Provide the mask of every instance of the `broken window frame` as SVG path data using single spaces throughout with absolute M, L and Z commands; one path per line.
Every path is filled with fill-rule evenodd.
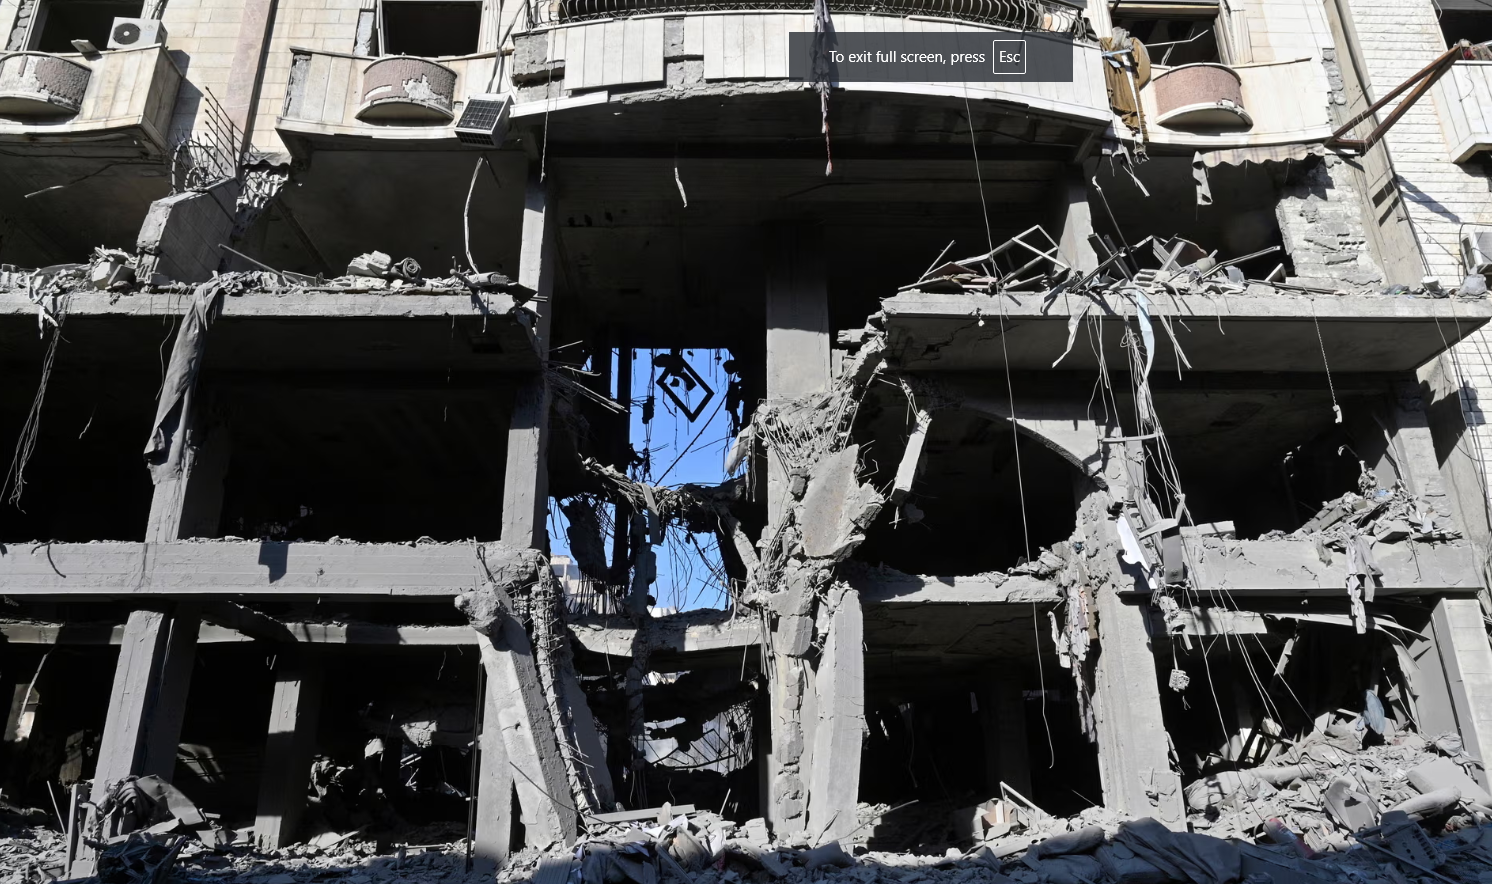
M 476 6 L 478 11 L 478 27 L 475 45 L 470 51 L 416 56 L 426 58 L 456 58 L 479 54 L 489 50 L 491 41 L 490 5 L 484 0 L 374 0 L 373 11 L 373 32 L 366 48 L 359 42 L 358 49 L 366 49 L 375 57 L 386 57 L 392 55 L 413 55 L 409 53 L 388 52 L 388 29 L 386 25 L 386 4 L 396 3 L 402 6 L 421 4 L 445 6 L 464 5 Z
M 1152 64 L 1173 67 L 1195 63 L 1237 64 L 1239 55 L 1234 37 L 1230 10 L 1224 0 L 1139 0 L 1135 2 L 1116 0 L 1110 4 L 1110 17 L 1117 28 L 1122 20 L 1134 20 L 1190 24 L 1187 35 L 1155 44 L 1144 41 L 1149 52 Z M 1205 28 L 1210 28 L 1217 51 L 1217 59 L 1200 61 L 1170 63 L 1171 54 L 1178 46 L 1201 38 L 1205 31 L 1197 27 L 1197 23 L 1205 23 Z

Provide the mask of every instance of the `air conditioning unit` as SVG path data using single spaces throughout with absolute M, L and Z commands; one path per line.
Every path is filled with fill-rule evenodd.
M 510 94 L 480 94 L 469 97 L 454 128 L 458 139 L 463 144 L 486 147 L 500 147 L 507 135 L 509 117 L 513 101 Z
M 166 43 L 167 32 L 160 20 L 150 19 L 117 17 L 113 21 L 107 48 L 112 49 L 127 49 Z
M 1492 229 L 1462 231 L 1461 248 L 1463 262 L 1468 274 L 1485 274 L 1492 273 Z

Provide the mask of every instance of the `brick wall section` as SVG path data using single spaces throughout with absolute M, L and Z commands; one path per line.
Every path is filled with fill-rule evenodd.
M 1403 117 L 1384 139 L 1401 186 L 1408 213 L 1430 272 L 1448 285 L 1457 285 L 1462 277 L 1458 243 L 1461 224 L 1492 224 L 1492 193 L 1485 172 L 1453 164 L 1438 114 L 1445 81 Z M 1444 51 L 1445 44 L 1431 0 L 1347 0 L 1375 97 L 1386 94 Z M 1487 410 L 1492 408 L 1492 335 L 1483 330 L 1455 349 L 1452 362 L 1461 377 L 1463 412 L 1483 463 L 1492 465 L 1492 431 L 1487 426 Z
M 186 75 L 171 122 L 171 134 L 173 138 L 198 130 L 203 125 L 200 96 L 204 90 L 209 91 L 221 102 L 227 91 L 231 64 L 238 44 L 244 0 L 168 0 L 163 19 L 168 35 L 167 44 L 173 58 Z
M 1344 164 L 1335 156 L 1328 156 L 1320 163 L 1292 165 L 1275 211 L 1285 246 L 1294 266 L 1295 280 L 1303 284 L 1334 288 L 1344 283 L 1359 285 L 1380 283 L 1384 278 L 1369 249 L 1362 218 L 1362 197 L 1356 190 Z

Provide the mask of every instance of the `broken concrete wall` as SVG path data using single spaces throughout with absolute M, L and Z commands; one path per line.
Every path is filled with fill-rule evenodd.
M 144 256 L 138 275 L 148 280 L 152 273 L 159 273 L 169 279 L 184 282 L 206 282 L 218 269 L 223 255 L 219 246 L 228 242 L 233 233 L 236 221 L 239 186 L 237 180 L 225 180 L 202 192 L 186 191 L 153 202 L 141 229 L 137 244 L 138 251 Z
M 1335 288 L 1344 281 L 1356 286 L 1382 282 L 1384 275 L 1369 247 L 1367 234 L 1363 226 L 1364 200 L 1343 161 L 1332 155 L 1319 160 L 1290 165 L 1276 213 L 1286 250 L 1294 263 L 1295 275 L 1301 284 Z

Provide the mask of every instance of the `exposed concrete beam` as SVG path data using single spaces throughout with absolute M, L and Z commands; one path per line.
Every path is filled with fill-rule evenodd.
M 258 595 L 280 599 L 294 596 L 449 597 L 478 586 L 479 565 L 469 544 L 407 546 L 388 544 L 192 541 L 167 543 L 127 543 L 50 544 L 33 549 L 11 545 L 0 559 L 0 584 L 10 596 L 65 595 L 124 597 L 229 594 L 247 597 Z
M 1492 304 L 1460 299 L 1412 299 L 1362 295 L 1328 296 L 1261 294 L 1215 300 L 1197 295 L 1166 296 L 1151 302 L 1152 316 L 1170 318 L 1178 341 L 1195 371 L 1274 371 L 1323 373 L 1322 346 L 1328 352 L 1331 372 L 1412 371 L 1487 323 L 1492 316 Z M 1045 313 L 1041 293 L 1003 300 L 981 295 L 908 292 L 881 301 L 888 335 L 886 356 L 907 371 L 959 371 L 1048 370 L 1066 347 L 1069 317 L 1087 306 L 1096 325 L 1081 335 L 1059 368 L 1070 371 L 1097 369 L 1099 344 L 1112 362 L 1121 345 L 1122 332 L 1136 316 L 1136 307 L 1116 297 L 1097 307 L 1087 298 L 1058 297 Z M 1170 338 L 1157 334 L 1157 365 L 1171 365 L 1176 359 Z
M 1312 596 L 1341 597 L 1346 556 L 1334 552 L 1332 564 L 1323 564 L 1311 540 L 1265 540 L 1241 541 L 1212 538 L 1182 537 L 1187 550 L 1187 561 L 1196 565 L 1193 581 L 1195 591 L 1264 596 Z M 1407 541 L 1374 546 L 1373 555 L 1384 572 L 1377 595 L 1403 595 L 1454 591 L 1473 592 L 1480 588 L 1473 552 L 1467 544 L 1425 544 Z
M 218 320 L 241 318 L 434 318 L 460 316 L 481 316 L 485 310 L 481 299 L 468 293 L 397 290 L 384 289 L 359 292 L 335 291 L 251 292 L 223 300 Z M 190 300 L 177 293 L 137 293 L 119 297 L 103 292 L 80 292 L 72 294 L 69 316 L 112 316 L 159 320 L 161 316 L 181 315 L 189 309 Z M 0 292 L 0 316 L 35 317 L 36 305 L 21 292 Z M 511 322 L 527 328 L 530 314 L 520 311 L 513 315 L 490 315 L 488 322 Z
M 761 639 L 759 622 L 753 617 L 744 616 L 703 623 L 698 615 L 684 614 L 655 618 L 651 630 L 653 653 L 667 652 L 690 654 L 741 648 L 759 644 Z M 631 656 L 635 628 L 623 621 L 604 618 L 576 618 L 568 623 L 572 634 L 587 651 L 619 657 Z
M 272 642 L 294 642 L 298 640 L 285 624 L 272 617 L 229 600 L 210 600 L 202 606 L 202 618 L 217 625 L 254 639 Z
M 849 577 L 849 581 L 860 593 L 862 603 L 868 605 L 963 604 L 1001 604 L 1059 602 L 1065 597 L 1053 582 L 1030 576 L 984 575 L 947 577 L 898 574 L 884 576 L 862 572 Z
M 332 644 L 386 646 L 476 646 L 477 639 L 468 626 L 397 626 L 375 623 L 314 623 L 286 622 L 281 625 L 288 637 L 282 640 L 313 644 Z M 66 623 L 10 622 L 0 624 L 0 638 L 10 644 L 79 645 L 120 645 L 126 631 L 124 625 L 105 623 Z M 243 643 L 258 640 L 253 636 L 224 625 L 202 623 L 196 644 Z

